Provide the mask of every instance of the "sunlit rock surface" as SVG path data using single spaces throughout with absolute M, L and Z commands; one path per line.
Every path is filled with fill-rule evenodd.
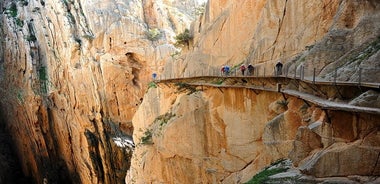
M 378 170 L 376 154 L 380 153 L 376 142 L 380 139 L 368 135 L 378 134 L 378 115 L 362 113 L 358 114 L 320 109 L 302 100 L 290 97 L 286 99 L 279 93 L 253 91 L 242 89 L 218 89 L 210 88 L 189 94 L 175 90 L 176 86 L 159 85 L 159 88 L 150 88 L 133 119 L 133 125 L 137 128 L 133 135 L 136 145 L 131 168 L 125 181 L 140 183 L 148 182 L 191 183 L 237 183 L 246 182 L 261 169 L 280 158 L 291 158 L 294 165 L 299 167 L 303 173 L 313 175 L 320 178 L 335 176 L 363 175 L 370 176 Z M 184 46 L 180 55 L 173 58 L 166 63 L 163 76 L 185 76 L 203 73 L 219 72 L 221 65 L 238 66 L 253 63 L 259 73 L 266 72 L 272 75 L 274 64 L 281 60 L 290 74 L 299 73 L 301 68 L 305 67 L 305 75 L 311 76 L 315 67 L 316 77 L 321 80 L 360 81 L 372 82 L 377 80 L 376 69 L 379 65 L 379 28 L 380 4 L 376 1 L 327 1 L 300 2 L 295 0 L 281 1 L 245 1 L 238 3 L 234 1 L 217 1 L 211 0 L 207 5 L 205 13 L 193 25 L 191 30 L 194 37 L 189 46 Z M 376 107 L 376 102 L 377 94 L 369 93 L 358 97 L 350 103 L 368 107 Z M 348 101 L 341 96 L 350 96 L 348 91 L 338 92 L 330 87 L 323 87 L 320 94 L 337 101 Z M 367 155 L 369 167 L 358 172 L 363 166 L 361 154 Z M 306 87 L 294 89 L 302 92 L 320 93 Z M 360 145 L 369 137 L 375 141 L 371 141 L 365 146 Z M 339 77 L 333 74 L 339 71 Z M 164 121 L 168 114 L 172 116 Z
M 132 135 L 133 129 L 131 119 L 142 100 L 152 72 L 159 72 L 164 64 L 164 60 L 171 57 L 175 35 L 187 28 L 195 17 L 193 10 L 202 4 L 192 1 L 167 1 L 133 0 L 121 1 L 117 0 L 97 1 L 67 0 L 58 1 L 44 0 L 12 1 L 0 0 L 1 15 L 0 82 L 1 106 L 6 122 L 14 141 L 24 174 L 31 177 L 38 183 L 122 183 L 129 167 L 131 152 L 128 150 L 133 141 L 124 137 Z M 157 29 L 160 34 L 154 40 L 147 35 L 152 29 Z M 124 144 L 130 145 L 123 149 Z

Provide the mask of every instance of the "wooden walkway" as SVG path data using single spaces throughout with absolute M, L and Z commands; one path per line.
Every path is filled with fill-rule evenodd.
M 197 77 L 177 78 L 173 79 L 157 80 L 156 83 L 180 83 L 180 82 L 195 86 L 204 86 L 218 88 L 243 88 L 255 90 L 268 91 L 273 92 L 277 92 L 292 96 L 299 98 L 314 104 L 322 109 L 352 112 L 357 112 L 375 114 L 380 114 L 380 108 L 364 107 L 352 105 L 342 102 L 336 102 L 332 101 L 310 94 L 294 90 L 278 87 L 280 86 L 271 86 L 253 85 L 245 84 L 247 85 L 235 84 L 230 85 L 228 84 L 215 84 L 209 83 L 209 81 L 216 80 L 224 80 L 229 79 L 239 81 L 252 79 L 264 81 L 274 80 L 277 81 L 285 80 L 292 81 L 296 80 L 301 81 L 300 79 L 278 76 L 280 77 L 255 77 L 233 76 L 229 77 L 219 76 L 195 76 Z M 359 86 L 358 83 L 346 82 L 335 82 L 319 81 L 301 80 L 303 82 L 316 85 L 332 86 L 344 86 L 363 87 L 375 89 L 380 89 L 380 83 L 362 83 L 361 82 Z
M 208 80 L 213 79 L 221 78 L 222 79 L 262 79 L 285 79 L 300 80 L 307 83 L 312 84 L 320 85 L 337 86 L 350 86 L 365 87 L 369 88 L 380 89 L 380 83 L 369 82 L 365 82 L 357 83 L 359 82 L 341 81 L 335 81 L 337 82 L 332 81 L 328 81 L 314 80 L 316 81 L 305 79 L 296 78 L 281 76 L 269 76 L 265 77 L 261 76 L 255 77 L 257 76 L 193 76 L 191 77 L 187 77 L 173 78 L 157 80 L 155 81 L 160 82 L 171 82 L 187 80 L 191 80 L 208 79 Z

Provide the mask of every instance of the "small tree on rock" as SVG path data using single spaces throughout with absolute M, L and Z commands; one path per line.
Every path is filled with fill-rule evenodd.
M 175 45 L 180 46 L 188 45 L 186 46 L 189 47 L 190 42 L 193 37 L 192 36 L 190 33 L 189 29 L 185 29 L 184 32 L 177 35 L 176 35 L 175 39 L 176 41 Z
M 150 41 L 156 41 L 160 39 L 161 37 L 161 33 L 159 29 L 155 28 L 151 29 L 150 29 L 145 33 L 147 37 Z

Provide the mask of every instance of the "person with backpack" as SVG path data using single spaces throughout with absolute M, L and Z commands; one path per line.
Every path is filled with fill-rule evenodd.
M 283 65 L 281 62 L 282 61 L 277 61 L 279 62 L 275 65 L 276 71 L 275 69 L 276 73 L 276 76 L 282 75 L 282 71 Z
M 156 73 L 152 73 L 152 77 L 154 81 L 155 79 L 156 81 L 157 75 Z
M 254 68 L 250 63 L 248 66 L 248 73 L 249 75 L 253 75 L 254 69 Z
M 225 75 L 228 76 L 229 75 L 230 67 L 227 65 L 225 65 Z
M 246 69 L 246 68 L 244 64 L 243 63 L 240 67 L 240 69 L 242 73 L 243 77 Z

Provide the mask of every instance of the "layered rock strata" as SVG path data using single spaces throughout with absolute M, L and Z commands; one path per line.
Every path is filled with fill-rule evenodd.
M 133 157 L 131 169 L 127 176 L 127 183 L 245 183 L 255 174 L 263 168 L 276 160 L 290 158 L 294 165 L 299 167 L 300 172 L 319 178 L 336 177 L 344 177 L 356 175 L 369 176 L 379 176 L 378 156 L 380 152 L 378 144 L 379 140 L 379 115 L 373 114 L 345 112 L 321 109 L 301 99 L 279 93 L 236 88 L 197 87 L 181 83 L 169 85 L 163 84 L 149 90 L 134 117 L 133 122 L 136 129 L 134 136 L 136 147 Z
M 200 4 L 188 1 L 166 1 L 136 0 L 120 1 L 116 0 L 101 1 L 63 0 L 58 1 L 42 0 L 24 0 L 20 1 L 0 0 L 1 13 L 0 88 L 1 99 L 0 103 L 6 124 L 12 136 L 23 171 L 28 176 L 33 177 L 36 183 L 121 183 L 130 164 L 130 151 L 119 147 L 124 141 L 129 142 L 133 131 L 131 120 L 134 113 L 141 102 L 152 72 L 162 70 L 163 60 L 170 57 L 170 51 L 175 50 L 171 43 L 174 36 L 185 28 L 194 17 L 191 11 Z M 157 30 L 159 34 L 151 36 L 152 30 Z M 181 11 L 184 7 L 189 8 L 189 12 Z

